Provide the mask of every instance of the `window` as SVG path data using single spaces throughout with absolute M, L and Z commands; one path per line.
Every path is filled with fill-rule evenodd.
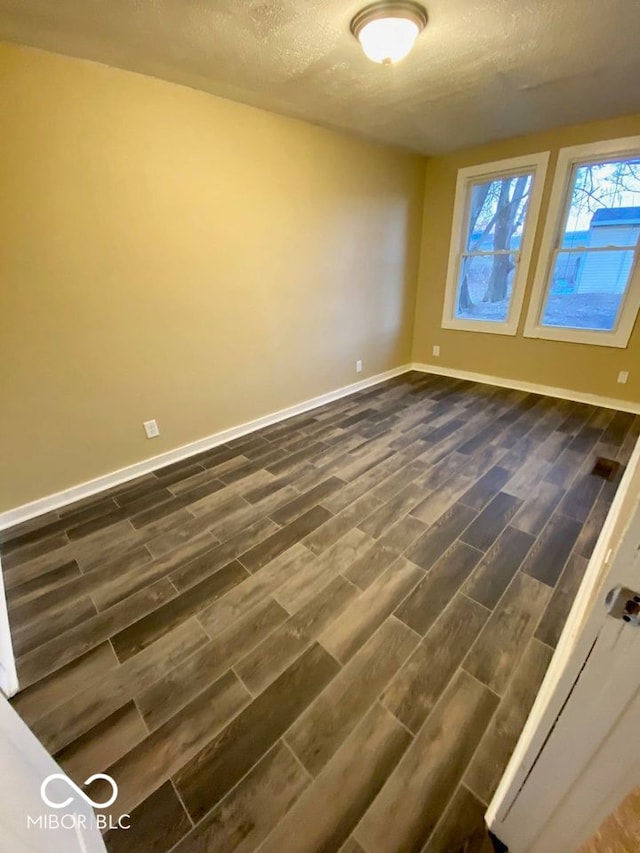
M 460 329 L 515 335 L 519 320 L 549 154 L 538 154 L 460 170 L 458 174 L 442 327 Z
M 561 149 L 525 332 L 525 336 L 626 348 L 640 305 L 640 276 L 637 263 L 640 232 L 640 137 Z

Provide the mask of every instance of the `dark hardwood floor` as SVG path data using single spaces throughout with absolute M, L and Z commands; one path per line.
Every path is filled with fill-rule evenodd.
M 490 851 L 482 819 L 536 694 L 618 484 L 591 474 L 598 455 L 626 463 L 640 431 L 640 419 L 625 413 L 433 376 L 411 373 L 202 454 L 2 534 L 2 560 L 21 685 L 12 705 L 78 784 L 95 772 L 108 772 L 120 786 L 113 813 L 132 812 L 131 829 L 106 834 L 109 850 L 142 853 L 256 851 L 263 853 L 370 853 Z

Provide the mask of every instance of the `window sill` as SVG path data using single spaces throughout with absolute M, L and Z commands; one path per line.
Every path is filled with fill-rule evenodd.
M 628 344 L 629 334 L 619 331 L 615 332 L 595 331 L 557 327 L 545 327 L 537 326 L 524 331 L 524 337 L 563 342 L 625 349 Z
M 517 332 L 517 326 L 512 323 L 497 323 L 488 321 L 455 319 L 442 319 L 441 328 L 449 330 L 454 330 L 511 336 L 515 336 Z

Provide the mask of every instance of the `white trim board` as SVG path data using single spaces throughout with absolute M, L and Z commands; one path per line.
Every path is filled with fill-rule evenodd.
M 2 569 L 0 564 L 0 690 L 8 697 L 13 696 L 18 690 L 18 679 L 12 641 Z
M 412 365 L 406 364 L 385 372 L 337 389 L 278 411 L 214 434 L 139 462 L 34 501 L 0 513 L 0 530 L 6 529 L 30 519 L 99 493 L 171 464 L 185 459 L 268 426 L 322 406 L 410 371 Z
M 557 387 L 544 385 L 502 377 L 488 375 L 462 370 L 424 363 L 412 363 L 409 369 L 425 373 L 430 373 L 500 387 L 523 391 L 596 406 L 624 411 L 640 415 L 640 403 L 583 392 Z
M 614 329 L 610 331 L 584 329 L 562 326 L 543 326 L 540 320 L 550 286 L 553 266 L 557 252 L 561 251 L 562 237 L 567 220 L 574 178 L 574 168 L 584 163 L 603 161 L 637 155 L 640 150 L 640 136 L 609 140 L 563 148 L 559 151 L 553 183 L 531 295 L 529 309 L 525 320 L 524 337 L 571 342 L 626 349 L 640 306 L 640 247 L 630 248 L 634 255 L 627 285 L 623 294 Z
M 441 328 L 516 336 L 523 304 L 527 279 L 539 217 L 550 152 L 544 152 L 466 167 L 459 170 L 457 176 L 454 209 Z M 512 253 L 515 257 L 515 271 L 507 317 L 503 322 L 493 322 L 467 318 L 457 318 L 456 313 L 460 272 L 462 260 L 468 249 L 467 245 L 472 187 L 488 181 L 528 174 L 532 174 L 532 183 L 524 223 L 522 244 L 519 250 Z

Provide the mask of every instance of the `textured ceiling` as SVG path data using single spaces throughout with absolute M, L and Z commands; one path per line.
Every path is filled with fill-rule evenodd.
M 148 74 L 373 139 L 433 154 L 501 138 L 592 119 L 640 111 L 640 0 L 426 0 L 430 20 L 410 57 L 392 69 L 376 65 L 365 58 L 349 31 L 349 21 L 365 0 L 215 0 L 0 0 L 0 38 Z

